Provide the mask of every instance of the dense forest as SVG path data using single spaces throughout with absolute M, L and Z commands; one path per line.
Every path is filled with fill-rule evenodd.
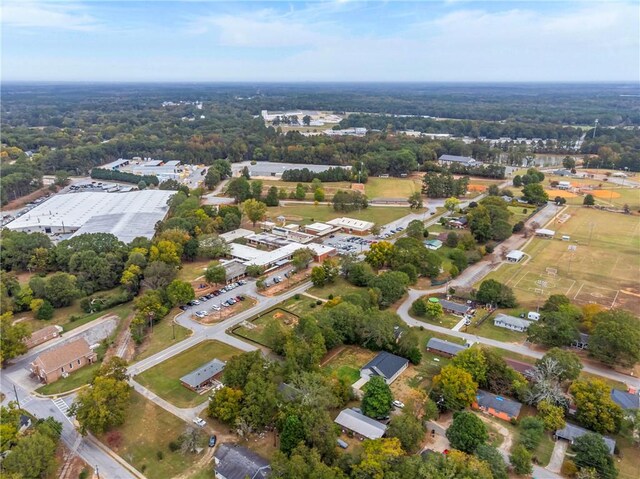
M 587 138 L 582 151 L 599 156 L 604 145 L 604 159 L 593 158 L 596 163 L 639 170 L 637 156 L 640 134 L 637 129 L 609 129 L 605 125 L 640 124 L 639 107 L 625 85 L 589 86 L 503 86 L 331 85 L 99 85 L 43 85 L 9 84 L 2 91 L 2 145 L 14 152 L 2 155 L 3 168 L 17 160 L 37 177 L 63 170 L 73 174 L 85 174 L 94 166 L 122 157 L 140 156 L 210 165 L 217 159 L 291 162 L 301 164 L 351 165 L 362 160 L 374 165 L 377 173 L 397 174 L 393 159 L 408 151 L 419 165 L 444 153 L 473 156 L 482 161 L 505 160 L 510 163 L 522 163 L 522 147 L 512 144 L 493 147 L 479 140 L 470 145 L 453 139 L 441 140 L 396 136 L 395 131 L 404 129 L 493 138 L 505 137 L 550 138 L 560 140 L 558 145 L 536 150 L 567 154 L 580 136 L 581 129 L 568 125 L 591 124 L 597 116 L 601 126 L 594 142 Z M 365 126 L 381 131 L 368 133 L 365 137 L 304 136 L 294 131 L 286 132 L 266 125 L 257 115 L 261 109 L 300 108 L 369 112 L 377 114 L 352 114 L 342 126 Z M 23 185 L 22 176 L 13 176 L 11 187 L 17 192 L 37 185 Z M 422 115 L 457 118 L 464 120 L 435 120 Z M 21 152 L 29 152 L 30 162 L 26 161 Z M 203 101 L 202 110 L 195 105 L 194 101 Z M 166 100 L 176 103 L 164 107 Z M 421 115 L 396 117 L 387 115 Z

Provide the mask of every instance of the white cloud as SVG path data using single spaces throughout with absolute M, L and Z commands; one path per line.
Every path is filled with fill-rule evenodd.
M 5 1 L 0 8 L 1 24 L 22 28 L 57 29 L 83 31 L 95 30 L 98 26 L 97 20 L 88 13 L 86 7 L 75 3 L 59 2 L 46 2 L 31 0 L 24 0 L 20 1 Z

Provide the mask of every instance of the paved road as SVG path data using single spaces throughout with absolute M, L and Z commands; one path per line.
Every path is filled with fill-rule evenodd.
M 3 370 L 0 376 L 0 390 L 6 395 L 2 405 L 16 399 L 16 392 L 20 406 L 38 418 L 45 418 L 50 416 L 63 424 L 61 439 L 70 450 L 75 452 L 92 467 L 98 467 L 102 477 L 113 479 L 127 479 L 144 477 L 123 460 L 114 454 L 110 454 L 105 447 L 91 437 L 83 437 L 76 431 L 71 419 L 66 414 L 68 407 L 72 404 L 74 396 L 57 399 L 43 398 L 32 395 L 33 390 L 39 386 L 38 382 L 29 378 L 27 368 L 34 355 L 52 345 L 56 345 L 75 337 L 85 335 L 94 327 L 101 328 L 107 320 L 98 321 L 78 328 L 68 333 L 65 337 L 42 346 L 15 360 Z

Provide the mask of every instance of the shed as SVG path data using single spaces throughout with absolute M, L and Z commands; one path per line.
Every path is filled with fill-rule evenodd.
M 476 396 L 473 407 L 489 414 L 495 417 L 508 421 L 515 419 L 519 416 L 522 404 L 516 401 L 482 390 L 478 390 Z
M 443 245 L 442 241 L 438 239 L 429 239 L 431 240 L 426 240 L 425 239 L 424 244 L 428 249 L 432 250 L 436 250 L 440 249 Z
M 525 257 L 525 253 L 519 250 L 514 250 L 510 252 L 509 252 L 506 257 L 508 262 L 516 263 L 520 261 Z
M 362 378 L 374 376 L 381 376 L 387 384 L 391 384 L 408 366 L 408 359 L 398 356 L 385 351 L 382 351 L 361 369 L 360 374 Z
M 387 426 L 352 409 L 344 409 L 339 413 L 334 422 L 340 426 L 351 431 L 360 436 L 370 439 L 379 439 L 386 433 Z

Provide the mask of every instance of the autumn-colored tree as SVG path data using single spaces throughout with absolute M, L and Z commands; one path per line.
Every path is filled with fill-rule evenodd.
M 247 217 L 252 223 L 254 227 L 257 222 L 263 219 L 266 213 L 267 209 L 267 205 L 262 202 L 252 198 L 247 200 L 242 203 L 242 209 L 244 213 Z
M 457 411 L 468 407 L 473 403 L 478 386 L 469 372 L 450 364 L 441 369 L 440 373 L 433 378 L 433 383 L 432 398 L 444 409 Z
M 235 421 L 240 411 L 243 394 L 241 390 L 231 388 L 225 386 L 217 391 L 212 397 L 208 407 L 208 412 L 211 417 L 216 418 L 228 424 L 234 424 Z
M 478 347 L 473 347 L 464 350 L 454 357 L 452 364 L 470 373 L 473 379 L 477 383 L 484 383 L 486 379 L 487 367 L 487 361 L 483 350 Z
M 363 450 L 360 463 L 354 465 L 352 469 L 353 477 L 360 478 L 382 479 L 391 466 L 394 460 L 404 455 L 399 438 L 381 438 L 373 440 L 365 440 L 362 444 Z
M 602 434 L 619 432 L 622 422 L 623 414 L 621 408 L 610 398 L 610 388 L 603 380 L 597 379 L 579 380 L 574 382 L 571 386 L 569 390 L 573 396 L 577 411 L 576 416 L 579 422 L 588 428 Z

